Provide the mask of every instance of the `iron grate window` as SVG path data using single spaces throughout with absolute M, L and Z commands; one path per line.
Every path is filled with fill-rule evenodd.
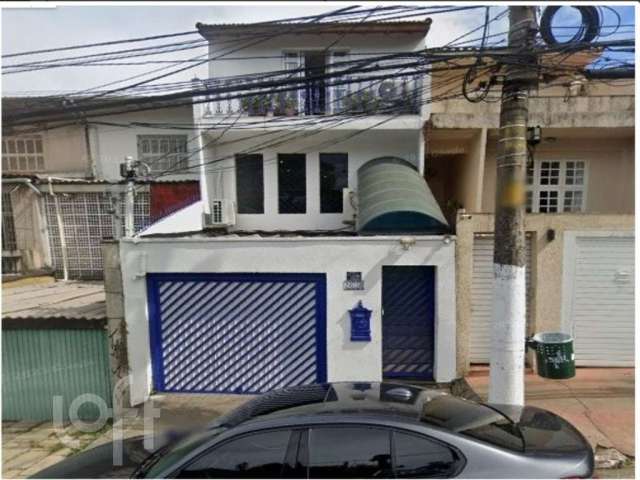
M 43 142 L 41 136 L 22 136 L 18 137 L 7 137 L 2 139 L 2 170 L 6 172 L 10 171 L 17 172 L 32 172 L 43 171 L 45 168 Z
M 176 173 L 184 173 L 184 169 L 188 167 L 188 162 L 187 135 L 137 135 L 138 153 L 138 159 L 147 164 L 150 168 L 152 173 L 160 173 L 175 170 Z
M 12 202 L 10 193 L 2 193 L 2 250 L 7 251 L 7 250 L 12 251 L 17 250 L 15 226 Z
M 58 194 L 66 244 L 69 279 L 98 280 L 103 279 L 103 266 L 101 246 L 103 238 L 113 238 L 117 223 L 124 230 L 124 222 L 115 222 L 112 213 L 115 205 L 120 213 L 122 220 L 124 215 L 124 194 L 119 194 L 120 202 L 111 201 L 111 194 L 104 192 L 93 192 L 89 193 L 78 193 Z M 45 206 L 53 265 L 58 278 L 63 277 L 63 262 L 62 247 L 56 213 L 55 200 L 51 195 L 45 195 Z M 137 193 L 134 208 L 134 224 L 137 232 L 150 224 L 149 207 L 149 193 Z
M 17 246 L 15 226 L 15 221 L 13 211 L 13 207 L 10 193 L 2 193 L 2 249 L 3 253 L 2 258 L 2 274 L 10 274 L 19 273 L 20 267 L 20 256 L 13 253 L 17 250 Z

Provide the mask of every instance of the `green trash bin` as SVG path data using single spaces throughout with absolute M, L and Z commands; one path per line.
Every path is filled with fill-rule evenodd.
M 573 346 L 573 339 L 569 334 L 558 332 L 541 332 L 526 340 L 527 346 L 535 350 L 538 375 L 545 378 L 556 379 L 568 379 L 575 376 L 575 364 Z

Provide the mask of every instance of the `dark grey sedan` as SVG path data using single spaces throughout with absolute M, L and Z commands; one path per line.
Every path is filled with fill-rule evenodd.
M 433 390 L 400 384 L 363 382 L 309 385 L 277 390 L 261 396 L 220 418 L 207 428 L 170 443 L 143 459 L 140 439 L 129 440 L 125 446 L 125 463 L 119 467 L 110 467 L 111 454 L 110 445 L 85 452 L 38 473 L 37 477 L 91 478 L 130 475 L 141 478 L 451 478 L 586 478 L 592 475 L 594 462 L 592 449 L 583 436 L 568 422 L 552 413 L 538 408 L 505 406 L 476 403 Z

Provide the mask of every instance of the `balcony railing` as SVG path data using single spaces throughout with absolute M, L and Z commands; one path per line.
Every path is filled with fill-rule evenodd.
M 340 77 L 326 82 L 318 81 L 308 81 L 302 78 L 294 79 L 286 75 L 270 79 L 276 86 L 279 80 L 284 80 L 283 85 L 268 90 L 264 88 L 264 78 L 249 82 L 242 80 L 215 80 L 205 83 L 206 87 L 227 88 L 234 92 L 226 95 L 209 96 L 209 101 L 205 103 L 203 114 L 205 117 L 242 115 L 259 117 L 266 116 L 295 117 L 319 115 L 384 115 L 419 114 L 422 103 L 423 79 L 422 74 L 405 74 L 392 77 L 383 74 L 376 78 L 354 78 Z

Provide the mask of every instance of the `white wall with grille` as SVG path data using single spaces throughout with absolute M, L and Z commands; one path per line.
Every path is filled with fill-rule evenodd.
M 491 327 L 493 292 L 493 253 L 494 245 L 493 236 L 477 236 L 474 238 L 473 255 L 472 298 L 472 308 L 471 325 L 469 339 L 469 362 L 474 363 L 489 363 L 491 344 Z M 527 236 L 526 251 L 526 279 L 527 301 L 527 322 L 529 322 L 532 293 L 531 273 L 532 269 L 531 253 L 532 249 L 532 238 Z
M 103 265 L 101 247 L 102 239 L 113 238 L 117 234 L 116 228 L 123 229 L 123 221 L 117 222 L 112 212 L 115 207 L 119 212 L 120 218 L 124 218 L 124 193 L 84 192 L 82 193 L 58 193 L 59 202 L 67 254 L 69 279 L 98 280 L 103 279 Z M 57 277 L 63 277 L 63 263 L 62 244 L 59 231 L 54 197 L 47 194 L 44 199 L 53 266 Z M 136 233 L 150 224 L 150 210 L 149 192 L 137 192 L 134 207 L 134 221 Z
M 634 366 L 635 309 L 634 304 L 635 280 L 634 257 L 634 237 L 632 232 L 566 232 L 564 241 L 563 268 L 563 330 L 574 336 L 575 361 L 577 366 L 628 367 Z

